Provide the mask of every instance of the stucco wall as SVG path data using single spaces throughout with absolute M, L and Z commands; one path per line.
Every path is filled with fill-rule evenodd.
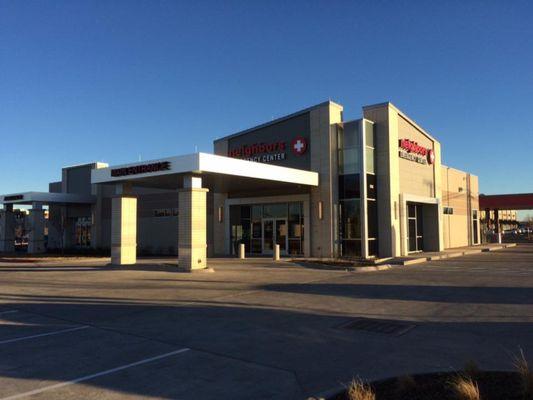
M 428 197 L 435 197 L 434 182 L 434 170 L 431 164 L 422 164 L 401 158 L 399 158 L 399 163 L 400 193 L 406 193 Z M 417 142 L 420 146 L 434 150 L 433 140 L 431 140 L 402 116 L 398 114 L 398 136 L 399 140 L 404 139 L 408 139 Z
M 449 207 L 453 208 L 453 214 L 443 214 L 443 226 L 444 244 L 445 248 L 449 248 L 465 246 L 472 244 L 471 240 L 472 232 L 472 210 L 479 209 L 479 197 L 478 177 L 453 168 L 443 166 L 441 171 L 442 177 L 442 201 L 443 207 Z

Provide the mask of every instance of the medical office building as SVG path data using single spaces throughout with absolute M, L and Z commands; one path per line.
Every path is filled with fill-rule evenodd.
M 114 166 L 99 162 L 64 168 L 61 181 L 51 183 L 49 193 L 31 192 L 0 196 L 5 208 L 0 220 L 0 246 L 9 251 L 10 232 L 9 213 L 15 204 L 30 204 L 35 213 L 34 243 L 40 241 L 39 215 L 43 205 L 48 205 L 50 212 L 48 249 L 61 247 L 111 249 L 113 260 L 118 264 L 135 262 L 135 254 L 157 254 L 178 255 L 185 269 L 205 267 L 205 257 L 235 255 L 239 244 L 243 243 L 249 256 L 270 255 L 277 243 L 283 255 L 313 257 L 379 258 L 400 256 L 416 252 L 479 244 L 478 180 L 476 176 L 441 165 L 441 143 L 390 102 L 363 107 L 360 120 L 343 121 L 343 105 L 328 101 L 250 129 L 215 140 L 214 154 L 198 153 Z M 44 250 L 35 244 L 29 247 L 37 252 Z

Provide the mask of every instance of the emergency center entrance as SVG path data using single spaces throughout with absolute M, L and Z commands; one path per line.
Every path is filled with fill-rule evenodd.
M 411 203 L 407 203 L 408 213 L 408 246 L 409 252 L 420 252 L 424 250 L 423 227 L 423 213 L 422 204 Z
M 274 245 L 277 244 L 280 246 L 280 254 L 287 254 L 287 244 L 288 240 L 287 231 L 287 219 L 263 219 L 263 241 L 262 250 L 263 254 L 272 254 L 274 249 Z

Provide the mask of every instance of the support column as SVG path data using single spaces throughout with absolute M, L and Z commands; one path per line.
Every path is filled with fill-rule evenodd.
M 35 254 L 44 253 L 46 249 L 44 245 L 44 232 L 45 224 L 44 211 L 41 203 L 32 203 L 32 207 L 29 211 L 28 222 L 28 254 Z
M 130 265 L 136 263 L 136 251 L 137 245 L 136 241 L 137 235 L 137 198 L 129 193 L 129 188 L 119 184 L 117 187 L 117 195 L 112 200 L 111 231 L 111 263 L 114 265 Z
M 502 240 L 501 239 L 501 231 L 499 209 L 495 209 L 494 211 L 495 219 L 495 229 L 496 239 L 497 243 L 501 244 Z
M 206 224 L 206 197 L 208 190 L 201 187 L 203 181 L 198 177 L 188 176 L 184 178 L 184 188 L 179 190 L 178 244 L 179 252 L 179 269 L 185 271 L 189 271 L 197 269 L 203 269 L 207 267 L 206 256 L 207 245 Z
M 13 205 L 11 204 L 4 205 L 4 209 L 0 211 L 0 252 L 11 253 L 9 252 L 14 252 L 15 229 L 13 209 Z

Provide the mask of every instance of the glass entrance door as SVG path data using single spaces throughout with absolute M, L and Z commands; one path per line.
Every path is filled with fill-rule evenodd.
M 423 251 L 423 229 L 422 204 L 407 203 L 408 213 L 408 244 L 409 252 L 419 252 Z
M 280 246 L 280 254 L 286 254 L 287 250 L 287 219 L 263 219 L 263 254 L 272 254 L 274 249 L 274 245 L 277 244 Z
M 275 225 L 276 229 L 275 230 L 276 242 L 280 247 L 280 254 L 286 254 L 287 248 L 287 221 L 284 219 L 279 219 L 275 220 Z

